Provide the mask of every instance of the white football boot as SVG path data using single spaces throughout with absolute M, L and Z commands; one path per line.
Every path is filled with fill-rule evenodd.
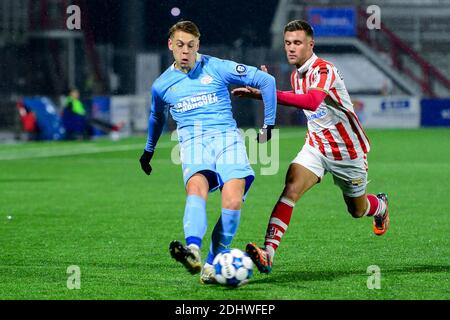
M 170 243 L 169 250 L 172 257 L 177 261 L 183 264 L 188 271 L 192 274 L 196 274 L 202 271 L 202 267 L 201 256 L 199 248 L 195 245 L 191 245 L 187 247 L 180 242 L 175 240 Z
M 215 278 L 215 272 L 214 268 L 211 264 L 205 263 L 201 271 L 200 278 L 200 282 L 203 284 L 216 284 L 217 282 Z

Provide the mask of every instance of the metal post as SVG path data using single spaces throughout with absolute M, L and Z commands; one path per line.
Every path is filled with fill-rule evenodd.
M 414 19 L 414 46 L 415 50 L 419 51 L 422 49 L 421 36 L 421 23 L 420 19 L 422 19 L 418 16 L 415 16 Z
M 76 73 L 75 75 L 76 70 L 75 63 L 76 65 L 75 52 L 75 38 L 73 37 L 69 37 L 67 41 L 68 41 L 68 84 L 69 88 L 75 88 L 76 86 Z

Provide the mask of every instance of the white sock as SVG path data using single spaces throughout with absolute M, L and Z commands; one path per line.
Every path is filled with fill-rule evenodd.
M 265 248 L 269 255 L 273 260 L 275 253 L 275 252 L 274 248 L 271 246 L 269 245 Z
M 369 212 L 371 207 L 370 202 L 367 198 L 367 208 L 365 214 L 364 212 L 364 216 L 367 216 Z
M 199 251 L 200 249 L 198 245 L 194 244 L 190 244 L 188 247 L 188 248 L 193 249 Z
M 376 214 L 374 215 L 383 216 L 386 210 L 386 206 L 385 202 L 379 199 L 378 202 L 379 200 L 379 206 Z

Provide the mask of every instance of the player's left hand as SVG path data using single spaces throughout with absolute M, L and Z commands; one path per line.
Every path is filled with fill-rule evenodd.
M 146 150 L 145 149 L 139 160 L 142 169 L 148 176 L 152 172 L 152 168 L 150 164 L 150 162 L 153 156 L 153 152 L 150 152 Z
M 257 139 L 258 143 L 263 143 L 268 142 L 271 138 L 272 136 L 271 131 L 274 127 L 274 125 L 268 125 L 264 124 L 262 128 L 260 130 L 258 134 Z

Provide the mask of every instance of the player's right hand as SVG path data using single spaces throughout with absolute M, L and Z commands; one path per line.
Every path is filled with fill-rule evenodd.
M 145 149 L 139 160 L 142 169 L 148 176 L 152 172 L 152 168 L 150 164 L 150 162 L 153 156 L 153 152 L 150 152 L 146 150 Z

